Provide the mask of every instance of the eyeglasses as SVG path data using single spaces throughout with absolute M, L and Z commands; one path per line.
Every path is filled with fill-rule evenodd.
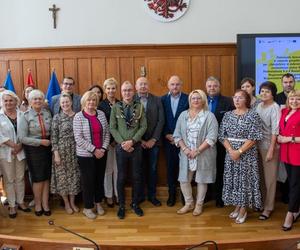
M 235 100 L 244 100 L 245 98 L 246 97 L 236 96 L 231 97 Z
M 68 86 L 73 86 L 75 84 L 71 83 L 63 83 L 63 85 Z

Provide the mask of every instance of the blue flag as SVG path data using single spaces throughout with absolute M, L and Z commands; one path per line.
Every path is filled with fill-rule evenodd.
M 8 71 L 6 79 L 3 85 L 5 89 L 9 90 L 15 93 L 16 93 L 13 83 L 11 76 L 11 75 L 10 71 Z
M 51 105 L 51 101 L 52 97 L 61 93 L 59 83 L 56 76 L 55 72 L 53 70 L 51 77 L 48 87 L 47 93 L 46 94 L 46 98 L 48 101 L 49 106 Z

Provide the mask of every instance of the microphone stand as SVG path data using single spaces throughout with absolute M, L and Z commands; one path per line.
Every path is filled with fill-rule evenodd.
M 67 232 L 77 236 L 90 242 L 91 242 L 94 246 L 95 244 L 96 250 L 100 250 L 100 249 L 97 243 L 90 239 L 77 233 L 70 230 L 62 226 L 58 225 L 57 226 L 54 222 L 54 220 L 49 220 L 48 223 L 50 226 L 54 226 L 59 228 Z

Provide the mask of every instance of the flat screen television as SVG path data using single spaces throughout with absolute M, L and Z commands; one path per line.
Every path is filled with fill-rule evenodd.
M 238 83 L 245 77 L 250 77 L 254 79 L 256 83 L 256 92 L 257 94 L 261 83 L 268 80 L 274 82 L 277 86 L 278 92 L 282 92 L 281 79 L 282 75 L 289 72 L 293 74 L 298 82 L 295 87 L 299 89 L 300 73 L 300 33 L 294 34 L 296 33 L 285 34 L 282 33 L 278 34 L 237 34 L 237 77 Z

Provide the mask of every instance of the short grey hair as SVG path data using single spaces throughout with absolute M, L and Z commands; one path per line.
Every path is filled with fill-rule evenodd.
M 43 100 L 45 99 L 45 95 L 44 94 L 41 90 L 35 89 L 33 90 L 29 93 L 28 100 L 30 103 L 32 99 L 37 98 L 42 98 Z
M 206 82 L 211 81 L 212 81 L 219 84 L 220 86 L 220 81 L 217 77 L 211 76 L 207 78 Z

